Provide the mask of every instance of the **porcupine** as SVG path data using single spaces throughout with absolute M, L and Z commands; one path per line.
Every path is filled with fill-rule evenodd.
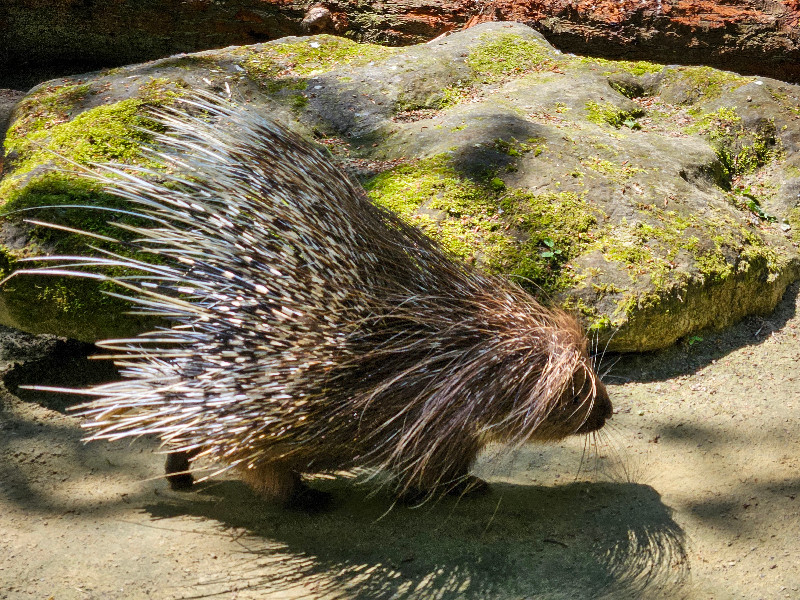
M 245 109 L 204 95 L 154 115 L 169 131 L 155 136 L 161 150 L 153 156 L 170 169 L 152 171 L 105 165 L 94 175 L 113 193 L 131 201 L 149 226 L 131 227 L 139 250 L 161 256 L 157 264 L 109 254 L 57 266 L 58 272 L 98 278 L 96 268 L 123 268 L 128 275 L 112 278 L 143 311 L 168 318 L 172 325 L 131 339 L 101 342 L 116 353 L 122 380 L 90 389 L 96 399 L 78 407 L 92 433 L 88 439 L 113 439 L 154 433 L 168 449 L 167 476 L 174 488 L 191 487 L 190 461 L 201 456 L 237 470 L 245 481 L 267 498 L 311 508 L 327 497 L 304 484 L 300 475 L 363 467 L 392 474 L 397 494 L 411 497 L 484 486 L 467 472 L 480 449 L 491 440 L 517 444 L 532 440 L 550 441 L 599 430 L 612 413 L 612 405 L 588 355 L 586 337 L 575 318 L 557 309 L 545 308 L 516 284 L 456 260 L 421 231 L 370 201 L 363 189 L 333 165 L 321 151 L 292 132 Z

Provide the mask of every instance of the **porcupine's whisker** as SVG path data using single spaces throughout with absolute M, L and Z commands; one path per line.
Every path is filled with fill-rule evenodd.
M 606 466 L 605 471 L 611 481 L 617 481 L 625 483 L 638 483 L 628 468 L 630 456 L 622 445 L 613 440 L 614 435 L 617 431 L 612 424 L 597 432 L 597 436 L 610 456 L 605 463 Z M 621 468 L 621 473 L 617 471 Z
M 620 356 L 615 357 L 611 363 L 607 365 L 605 369 L 600 375 L 600 379 L 603 380 L 605 379 L 617 364 L 618 364 L 622 357 Z

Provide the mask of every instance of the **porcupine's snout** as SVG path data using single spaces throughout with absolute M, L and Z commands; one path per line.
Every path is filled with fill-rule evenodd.
M 588 410 L 586 417 L 582 424 L 575 432 L 579 434 L 588 433 L 601 429 L 605 424 L 606 420 L 610 418 L 613 414 L 613 407 L 605 386 L 598 378 L 586 378 L 583 386 L 576 396 L 575 401 L 578 405 L 586 406 Z

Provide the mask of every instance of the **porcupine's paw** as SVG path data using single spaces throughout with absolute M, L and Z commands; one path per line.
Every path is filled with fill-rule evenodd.
M 287 508 L 308 513 L 316 513 L 328 511 L 332 508 L 333 502 L 333 495 L 329 493 L 312 488 L 302 483 L 287 500 L 285 504 Z
M 330 494 L 312 488 L 303 482 L 300 474 L 289 466 L 278 463 L 266 463 L 242 469 L 242 479 L 264 499 L 288 508 L 310 513 L 326 511 L 332 505 L 332 498 Z
M 191 489 L 194 482 L 194 478 L 190 471 L 190 456 L 185 452 L 172 452 L 167 455 L 165 466 L 166 477 L 172 490 L 183 491 Z

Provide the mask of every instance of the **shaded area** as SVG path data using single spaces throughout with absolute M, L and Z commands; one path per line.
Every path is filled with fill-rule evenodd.
M 247 560 L 241 571 L 223 575 L 207 583 L 213 586 L 226 581 L 240 589 L 246 580 L 248 589 L 281 593 L 301 585 L 329 598 L 500 598 L 513 597 L 584 598 L 673 597 L 685 581 L 688 571 L 683 534 L 653 488 L 636 484 L 578 483 L 553 488 L 496 484 L 489 496 L 436 503 L 413 509 L 397 506 L 388 511 L 389 500 L 381 495 L 369 496 L 363 487 L 346 487 L 342 480 L 315 483 L 335 495 L 335 509 L 327 515 L 307 515 L 266 506 L 238 481 L 207 484 L 192 500 L 164 502 L 145 507 L 154 517 L 164 519 L 185 515 L 213 519 L 238 532 Z M 205 597 L 202 588 L 197 588 L 197 597 Z
M 693 518 L 701 520 L 713 528 L 725 531 L 731 538 L 743 535 L 756 535 L 763 533 L 761 524 L 748 524 L 748 517 L 767 501 L 772 511 L 776 502 L 788 513 L 800 511 L 800 476 L 785 477 L 784 466 L 791 466 L 794 459 L 789 446 L 783 446 L 787 441 L 796 439 L 800 428 L 793 421 L 788 428 L 765 427 L 756 431 L 732 432 L 726 428 L 688 422 L 675 424 L 664 423 L 655 428 L 658 443 L 680 449 L 685 453 L 714 458 L 713 462 L 696 468 L 706 468 L 705 477 L 702 473 L 695 483 L 697 495 L 685 506 Z M 763 453 L 772 464 L 762 472 L 756 460 L 765 461 L 759 455 Z M 759 448 L 749 460 L 746 448 Z M 748 468 L 738 467 L 742 461 L 754 463 Z M 716 482 L 730 483 L 730 479 L 736 481 L 734 485 L 718 486 Z M 790 452 L 781 456 L 781 448 Z M 712 495 L 704 490 L 712 487 Z
M 91 359 L 91 355 L 98 355 L 99 350 L 92 344 L 70 339 L 57 338 L 48 341 L 48 351 L 36 357 L 24 356 L 30 351 L 19 348 L 23 354 L 21 362 L 15 362 L 13 366 L 2 375 L 2 380 L 7 390 L 25 402 L 35 402 L 49 409 L 64 413 L 70 406 L 91 398 L 78 394 L 53 392 L 30 389 L 25 386 L 45 386 L 81 389 L 97 384 L 111 381 L 118 378 L 118 371 L 111 360 Z M 13 352 L 7 350 L 5 359 L 13 359 Z M 32 339 L 36 337 L 23 334 Z
M 702 331 L 683 340 L 678 344 L 660 351 L 632 354 L 621 354 L 607 353 L 602 360 L 606 367 L 611 369 L 607 377 L 608 382 L 615 383 L 662 381 L 682 375 L 693 373 L 741 348 L 760 345 L 769 339 L 772 334 L 781 331 L 796 315 L 796 305 L 800 284 L 794 283 L 788 286 L 782 299 L 773 312 L 768 315 L 747 317 L 737 324 L 722 332 L 714 331 Z M 600 372 L 606 370 L 601 367 Z

